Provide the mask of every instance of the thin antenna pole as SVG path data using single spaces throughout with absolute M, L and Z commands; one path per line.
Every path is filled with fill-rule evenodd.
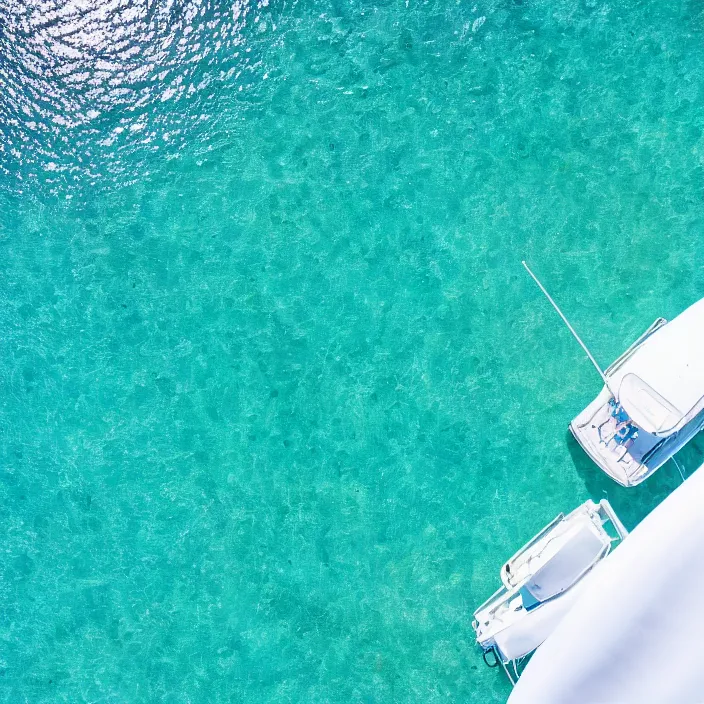
M 686 480 L 684 471 L 677 460 L 673 455 L 672 459 L 681 477 L 683 483 Z
M 576 332 L 566 317 L 542 284 L 526 263 L 526 261 L 522 261 L 523 266 L 559 315 L 573 336 L 580 345 L 595 368 L 601 377 L 606 387 L 610 390 L 612 394 L 614 393 L 605 374 L 585 344 Z

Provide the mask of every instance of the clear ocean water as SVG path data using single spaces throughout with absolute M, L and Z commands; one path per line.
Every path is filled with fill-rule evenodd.
M 621 490 L 597 471 L 568 437 L 567 423 L 601 388 L 596 374 L 519 264 L 527 258 L 605 365 L 661 314 L 669 318 L 703 295 L 704 11 L 698 2 L 559 0 L 240 2 L 212 0 L 25 0 L 0 6 L 0 555 L 0 702 L 313 702 L 502 702 L 508 685 L 481 662 L 470 625 L 472 609 L 497 587 L 500 563 L 558 512 L 606 495 L 631 528 L 680 481 L 671 463 L 637 489 Z M 690 472 L 703 460 L 696 442 L 680 457 Z

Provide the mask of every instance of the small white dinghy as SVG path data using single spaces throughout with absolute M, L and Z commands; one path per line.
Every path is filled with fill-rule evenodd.
M 523 661 L 547 638 L 570 609 L 586 578 L 594 567 L 609 554 L 614 543 L 626 537 L 627 531 L 613 511 L 608 501 L 603 499 L 598 505 L 590 500 L 565 517 L 562 513 L 505 563 L 501 571 L 502 587 L 475 611 L 473 625 L 478 643 L 482 648 L 485 662 L 492 667 L 501 665 L 513 684 L 517 681 Z M 610 522 L 614 536 L 604 526 Z
M 625 487 L 635 486 L 650 476 L 704 428 L 704 299 L 695 303 L 671 321 L 659 318 L 610 366 L 603 371 L 557 305 L 524 261 L 525 268 L 566 324 L 599 373 L 604 383 L 603 391 L 568 425 L 572 434 L 591 459 L 614 480 Z M 685 475 L 675 460 L 683 479 Z
M 635 527 L 623 544 L 594 570 L 574 606 L 532 657 L 511 695 L 507 704 L 691 704 L 704 702 L 704 669 L 702 665 L 702 635 L 704 631 L 704 609 L 700 609 L 704 579 L 704 521 L 701 516 L 704 503 L 704 466 L 695 472 Z

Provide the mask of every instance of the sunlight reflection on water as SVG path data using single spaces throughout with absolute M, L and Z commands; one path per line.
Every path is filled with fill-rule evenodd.
M 256 4 L 243 0 L 226 4 L 213 0 L 157 1 L 105 0 L 97 4 L 91 0 L 28 0 L 22 9 L 0 9 L 0 147 L 0 171 L 25 183 L 39 180 L 55 190 L 85 179 L 117 178 L 121 183 L 145 174 L 139 170 L 148 154 L 159 151 L 168 157 L 177 155 L 197 129 L 212 127 L 223 92 L 233 94 L 253 87 L 263 70 L 256 40 L 277 27 L 265 0 Z

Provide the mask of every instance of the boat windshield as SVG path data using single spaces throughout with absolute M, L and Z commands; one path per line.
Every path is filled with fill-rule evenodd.
M 593 524 L 584 521 L 560 548 L 532 577 L 525 585 L 525 589 L 538 601 L 543 602 L 556 596 L 569 588 L 587 571 L 595 564 L 608 546 L 603 537 L 596 533 Z

